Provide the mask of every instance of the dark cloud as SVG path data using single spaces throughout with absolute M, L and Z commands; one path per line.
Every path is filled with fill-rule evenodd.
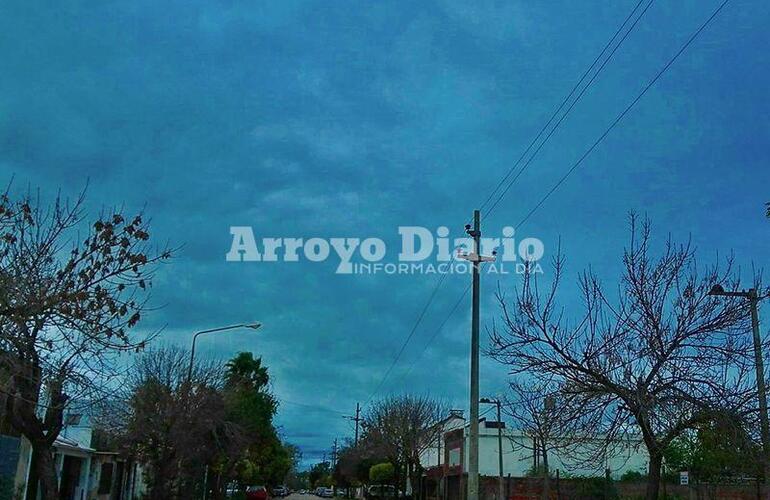
M 225 262 L 231 225 L 253 225 L 258 237 L 381 237 L 396 251 L 398 225 L 452 226 L 454 235 L 513 162 L 629 10 L 632 2 L 588 5 L 582 2 L 518 3 L 443 1 L 412 6 L 375 2 L 199 2 L 4 2 L 0 9 L 0 171 L 18 187 L 39 186 L 51 197 L 59 188 L 72 195 L 88 184 L 92 209 L 123 204 L 131 210 L 147 209 L 158 237 L 183 246 L 176 260 L 161 272 L 153 288 L 154 301 L 163 307 L 146 318 L 144 328 L 166 326 L 163 341 L 186 344 L 195 329 L 254 319 L 266 324 L 258 333 L 233 332 L 201 340 L 201 355 L 225 359 L 241 349 L 263 355 L 282 403 L 279 418 L 285 437 L 300 444 L 311 462 L 337 438 L 353 434 L 343 415 L 370 396 L 411 328 L 435 280 L 433 276 L 337 276 L 334 263 L 236 264 Z M 742 262 L 760 261 L 770 252 L 762 211 L 770 179 L 766 161 L 769 70 L 766 31 L 756 20 L 767 18 L 769 6 L 753 2 L 733 2 L 594 155 L 517 234 L 538 236 L 553 250 L 560 236 L 572 273 L 591 263 L 612 280 L 625 237 L 625 211 L 635 209 L 649 213 L 663 234 L 692 235 L 707 258 L 733 248 Z M 654 6 L 568 120 L 484 225 L 488 235 L 520 220 L 706 15 L 712 5 L 691 1 Z M 465 285 L 465 276 L 452 276 L 442 290 L 382 392 L 425 391 L 463 407 L 466 395 L 468 308 L 463 306 L 422 355 L 424 346 Z M 483 391 L 495 394 L 505 388 L 505 370 L 485 361 Z M 485 277 L 484 318 L 486 325 L 498 314 L 491 295 L 499 280 Z M 512 288 L 515 276 L 499 278 L 502 288 Z

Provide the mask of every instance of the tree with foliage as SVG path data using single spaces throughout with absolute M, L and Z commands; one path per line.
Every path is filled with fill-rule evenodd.
M 216 468 L 228 477 L 234 474 L 236 479 L 245 484 L 255 483 L 276 484 L 283 482 L 286 475 L 292 467 L 293 458 L 281 442 L 272 421 L 277 409 L 277 402 L 268 389 L 269 379 L 267 368 L 263 366 L 261 358 L 254 358 L 252 353 L 242 352 L 227 363 L 224 388 L 224 396 L 228 420 L 238 425 L 242 433 L 242 453 L 222 455 Z
M 369 480 L 374 484 L 389 484 L 393 481 L 395 473 L 395 469 L 392 463 L 388 462 L 373 465 L 369 471 Z
M 338 485 L 347 486 L 357 486 L 369 482 L 369 472 L 371 467 L 376 464 L 383 462 L 383 457 L 378 457 L 373 450 L 368 449 L 366 445 L 366 440 L 361 440 L 358 447 L 349 443 L 341 448 L 339 452 L 338 457 L 333 476 Z
M 753 370 L 753 348 L 748 330 L 748 311 L 745 301 L 707 295 L 713 285 L 719 284 L 729 291 L 738 288 L 738 276 L 733 272 L 729 259 L 725 268 L 698 269 L 692 246 L 666 242 L 660 257 L 653 258 L 649 223 L 645 221 L 640 228 L 632 215 L 630 243 L 623 255 L 624 270 L 614 305 L 597 276 L 590 269 L 579 277 L 582 313 L 572 321 L 557 300 L 565 260 L 560 254 L 555 258 L 551 285 L 543 288 L 532 274 L 527 273 L 512 305 L 500 294 L 504 326 L 494 328 L 491 338 L 491 354 L 516 374 L 525 373 L 534 380 L 561 383 L 572 401 L 581 405 L 586 431 L 603 438 L 605 446 L 601 453 L 612 453 L 611 447 L 630 438 L 641 437 L 649 455 L 649 466 L 646 499 L 657 499 L 664 450 L 677 437 L 709 420 L 713 414 L 726 408 L 739 413 L 755 412 L 751 374 Z
M 296 447 L 281 441 L 272 422 L 277 407 L 275 399 L 267 390 L 269 376 L 260 359 L 255 359 L 251 353 L 240 353 L 226 364 L 196 361 L 191 380 L 187 379 L 189 352 L 172 346 L 147 352 L 137 360 L 130 376 L 127 411 L 122 436 L 129 451 L 144 465 L 149 499 L 179 498 L 184 491 L 196 491 L 201 485 L 202 471 L 208 466 L 211 479 L 207 484 L 215 499 L 224 497 L 226 485 L 233 479 L 246 484 L 276 485 L 284 482 L 289 472 L 297 466 L 299 451 Z
M 58 499 L 58 486 L 53 458 L 53 445 L 62 428 L 64 410 L 75 401 L 98 399 L 117 369 L 114 360 L 119 353 L 141 350 L 152 335 L 136 335 L 131 332 L 139 322 L 146 303 L 146 291 L 150 285 L 156 265 L 170 257 L 170 251 L 149 247 L 149 228 L 142 215 L 126 216 L 119 210 L 104 212 L 87 226 L 84 211 L 84 194 L 71 204 L 59 197 L 48 207 L 37 196 L 27 195 L 14 199 L 7 193 L 0 197 L 0 365 L 5 373 L 0 390 L 5 418 L 14 430 L 29 439 L 33 454 L 29 492 L 34 496 L 39 485 L 39 496 L 45 500 Z
M 742 417 L 728 413 L 716 413 L 713 418 L 673 440 L 664 453 L 666 468 L 673 473 L 685 470 L 689 471 L 693 481 L 718 483 L 737 478 L 758 477 L 762 474 L 761 461 L 761 448 L 751 437 L 746 427 L 746 421 Z
M 330 484 L 329 480 L 331 476 L 331 469 L 329 461 L 323 461 L 313 465 L 309 471 L 308 478 L 309 478 L 310 486 L 314 488 L 321 486 L 329 486 Z

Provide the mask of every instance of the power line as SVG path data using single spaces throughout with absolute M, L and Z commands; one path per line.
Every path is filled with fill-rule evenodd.
M 340 411 L 328 408 L 322 406 L 303 403 L 288 400 L 281 398 L 276 397 L 277 400 L 282 403 L 304 407 L 320 411 L 342 415 L 346 415 L 345 413 Z
M 654 0 L 649 0 L 646 6 L 606 57 L 597 70 L 548 133 L 543 140 L 505 188 L 497 197 L 493 204 L 485 212 L 486 217 L 501 201 L 515 182 L 528 167 L 586 92 L 596 79 L 651 6 Z M 633 15 L 643 0 L 641 0 L 632 11 L 591 65 L 584 73 L 582 77 L 552 116 L 548 123 L 541 129 L 541 133 L 569 100 L 579 86 L 603 55 Z M 520 162 L 521 158 L 508 172 L 501 183 L 502 184 Z M 528 151 L 535 142 L 536 138 L 527 149 Z
M 446 324 L 453 315 L 463 301 L 471 287 L 469 283 L 465 288 L 460 296 L 447 315 L 429 339 L 418 356 L 413 361 L 408 369 L 400 379 L 401 380 L 408 378 L 417 363 L 425 353 L 431 344 L 438 336 Z
M 639 0 L 620 26 L 613 35 L 593 62 L 557 108 L 518 160 L 509 170 L 482 205 L 482 209 L 489 202 L 497 191 L 506 181 L 562 109 L 571 98 L 588 75 L 632 18 L 644 0 Z M 446 274 L 442 274 L 430 294 L 426 303 L 423 307 L 409 333 L 403 342 L 398 352 L 373 392 L 369 395 L 364 404 L 365 408 L 380 390 L 401 357 L 406 347 L 418 328 L 446 277 Z M 538 148 L 535 153 L 539 151 L 555 130 L 585 92 L 629 34 L 639 20 L 650 6 L 653 0 L 650 0 L 644 10 L 621 39 L 585 87 Z M 511 186 L 521 172 L 513 180 L 505 189 L 492 206 L 493 209 Z M 453 306 L 451 315 L 460 304 Z M 532 159 L 533 155 L 525 165 L 525 169 Z M 467 292 L 467 288 L 463 295 Z
M 383 376 L 374 391 L 369 396 L 363 406 L 366 407 L 382 387 L 403 353 L 408 343 L 413 336 L 426 313 L 440 287 L 446 278 L 448 273 L 443 273 L 440 277 L 436 284 L 432 290 L 427 302 L 423 307 L 408 335 L 402 344 L 396 356 Z
M 663 75 L 700 34 L 713 20 L 727 4 L 730 0 L 724 0 L 715 10 L 699 27 L 680 48 L 658 72 L 643 89 L 619 115 L 615 119 L 609 126 L 559 180 L 531 210 L 527 214 L 515 227 L 518 228 L 527 221 L 558 188 L 582 163 L 585 159 L 604 139 L 648 91 Z M 568 112 L 582 95 L 601 70 L 633 28 L 651 5 L 653 0 L 650 1 L 645 8 L 629 29 L 609 56 L 602 65 L 567 111 Z M 410 372 L 417 360 L 427 349 L 427 347 L 438 334 L 443 326 L 452 315 L 467 292 L 468 288 L 466 288 L 458 303 L 452 308 L 439 327 L 426 345 L 421 354 L 413 363 L 408 372 Z M 491 207 L 486 212 L 487 215 L 496 206 L 518 176 L 518 174 L 506 188 Z M 635 11 L 639 4 L 635 8 L 621 27 L 625 25 L 630 17 Z M 565 113 L 557 124 L 561 122 L 566 114 Z M 525 164 L 524 169 L 530 163 Z M 499 184 L 495 191 L 499 188 Z
M 673 64 L 679 57 L 692 43 L 697 37 L 719 13 L 730 0 L 724 0 L 709 17 L 699 27 L 648 83 L 643 89 L 626 107 L 572 166 L 526 215 L 516 226 L 517 228 L 527 221 L 558 188 L 582 163 L 626 115 Z

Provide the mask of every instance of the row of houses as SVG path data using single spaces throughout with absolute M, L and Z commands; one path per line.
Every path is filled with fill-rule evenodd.
M 141 466 L 114 450 L 105 449 L 96 438 L 89 415 L 71 412 L 65 415 L 65 424 L 54 444 L 55 453 L 54 457 L 61 500 L 130 500 L 141 498 L 145 490 L 141 475 Z M 0 434 L 0 475 L 13 490 L 14 497 L 26 500 L 37 500 L 41 497 L 36 484 L 31 484 L 32 452 L 29 441 L 25 437 Z
M 464 483 L 468 468 L 468 447 L 470 423 L 463 417 L 462 411 L 453 410 L 448 417 L 438 424 L 441 428 L 435 443 L 424 450 L 421 456 L 421 463 L 425 469 L 423 485 L 426 497 L 447 500 L 458 500 L 463 499 Z M 476 423 L 479 427 L 479 476 L 499 476 L 500 447 L 498 443 L 502 443 L 503 475 L 517 478 L 524 477 L 539 466 L 540 456 L 533 451 L 534 445 L 532 436 L 520 430 L 507 428 L 505 422 L 492 421 L 482 418 Z M 549 455 L 549 469 L 574 476 L 594 476 L 608 474 L 614 479 L 618 479 L 628 471 L 647 472 L 649 458 L 641 440 L 630 438 L 613 444 L 612 448 L 598 462 L 587 463 L 579 457 L 591 455 L 601 447 L 599 440 L 586 439 L 578 446 L 583 449 L 572 449 L 567 452 L 552 451 Z M 502 432 L 502 440 L 497 436 Z

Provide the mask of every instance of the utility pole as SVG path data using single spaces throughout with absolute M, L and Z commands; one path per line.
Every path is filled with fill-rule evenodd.
M 768 411 L 766 391 L 764 375 L 764 367 L 762 351 L 762 346 L 759 329 L 758 308 L 758 303 L 759 299 L 756 289 L 753 288 L 748 291 L 748 297 L 750 302 L 755 360 L 755 364 L 758 396 L 760 411 L 761 435 L 763 447 L 763 466 L 765 489 L 764 494 L 766 498 L 769 496 L 768 485 L 770 470 L 770 425 L 768 421 Z
M 469 223 L 465 227 L 466 233 L 473 238 L 473 250 L 470 254 L 459 255 L 460 258 L 470 261 L 472 265 L 472 315 L 470 377 L 470 419 L 468 461 L 468 487 L 467 500 L 479 500 L 479 458 L 478 454 L 479 436 L 479 324 L 480 278 L 479 267 L 481 262 L 494 261 L 494 257 L 485 257 L 480 254 L 481 248 L 480 211 L 474 210 L 473 219 L 473 228 Z
M 717 296 L 741 297 L 749 300 L 751 316 L 755 359 L 756 381 L 760 415 L 760 425 L 763 454 L 762 459 L 764 482 L 763 494 L 765 498 L 770 498 L 770 492 L 768 486 L 770 479 L 770 424 L 768 420 L 768 410 L 761 339 L 759 328 L 758 307 L 759 297 L 756 289 L 752 288 L 748 290 L 734 291 L 726 291 L 718 284 L 713 286 L 708 295 Z
M 354 444 L 357 448 L 359 439 L 359 424 L 362 419 L 360 416 L 360 403 L 357 403 L 355 417 L 351 416 L 345 416 L 344 418 L 355 422 L 355 437 Z
M 337 438 L 335 438 L 333 443 L 332 454 L 332 461 L 331 466 L 332 470 L 335 468 L 337 460 L 337 455 L 338 451 L 337 450 L 338 444 Z

